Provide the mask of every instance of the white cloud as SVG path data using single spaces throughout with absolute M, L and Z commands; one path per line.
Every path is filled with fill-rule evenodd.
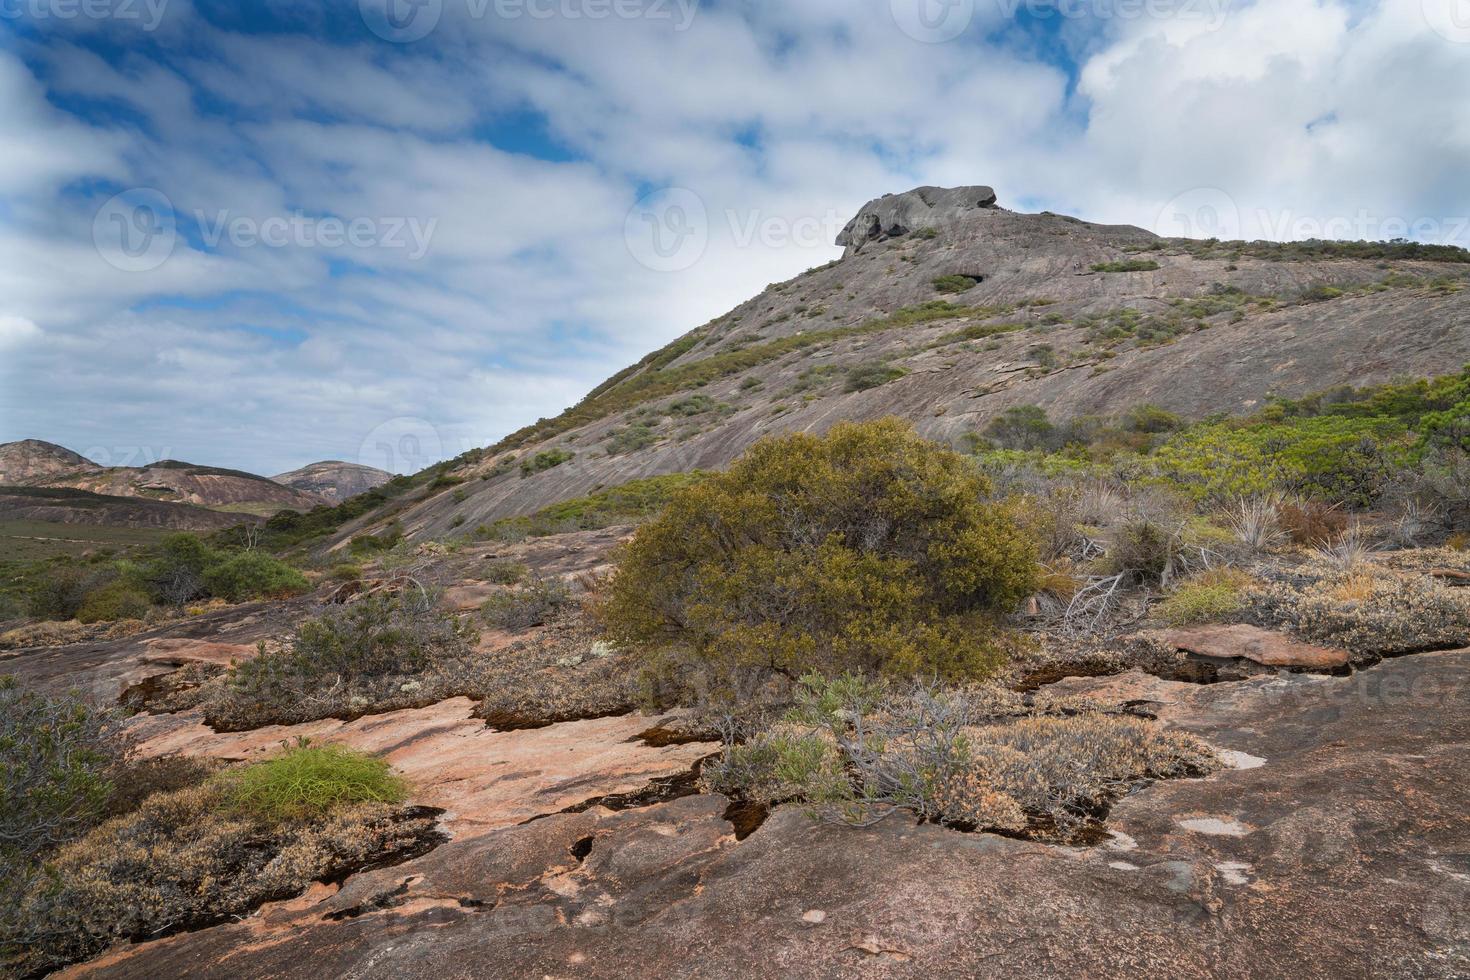
M 0 350 L 7 350 L 35 340 L 41 336 L 41 330 L 35 323 L 23 317 L 4 315 L 0 315 Z
M 921 44 L 897 28 L 886 0 L 808 0 L 799 4 L 703 4 L 686 32 L 658 20 L 464 19 L 468 5 L 447 2 L 438 31 L 413 45 L 326 30 L 326 13 L 280 2 L 275 11 L 317 32 L 246 36 L 205 22 L 179 1 L 152 40 L 173 54 L 131 44 L 104 60 L 79 36 L 53 36 L 0 55 L 0 123 L 8 160 L 0 178 L 0 291 L 11 314 L 0 330 L 0 439 L 36 436 L 91 447 L 163 446 L 186 458 L 277 473 L 316 458 L 351 458 L 382 426 L 424 425 L 453 453 L 561 409 L 615 369 L 779 280 L 838 255 L 830 236 L 869 197 L 923 183 L 993 183 L 1003 201 L 1151 225 L 1169 200 L 1204 187 L 1235 206 L 1244 235 L 1298 234 L 1292 220 L 1356 213 L 1454 218 L 1470 158 L 1470 48 L 1429 31 L 1417 0 L 1278 0 L 1232 3 L 1223 18 L 1071 20 L 1051 40 L 1005 32 L 997 3 L 979 2 L 972 32 L 950 44 Z M 201 250 L 195 219 L 257 222 L 294 217 L 416 221 L 432 231 L 421 259 L 403 249 L 221 244 Z M 704 258 L 676 275 L 640 266 L 623 240 L 626 213 L 648 185 L 690 188 L 712 220 Z M 111 266 L 92 236 L 98 206 L 120 187 L 158 188 L 180 216 L 178 240 L 159 268 L 133 273 Z M 581 158 L 556 163 L 479 137 L 509 110 L 544 116 L 546 136 Z M 741 234 L 762 224 L 821 232 L 798 242 Z M 1083 59 L 1072 88 L 1067 53 Z

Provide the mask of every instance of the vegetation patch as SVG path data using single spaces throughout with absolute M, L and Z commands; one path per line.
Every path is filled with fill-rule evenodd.
M 948 294 L 956 294 L 965 292 L 977 286 L 981 281 L 981 277 L 961 274 L 952 274 L 935 278 L 930 282 L 937 292 Z
M 847 372 L 844 388 L 849 393 L 867 390 L 878 387 L 907 375 L 906 369 L 883 362 L 871 362 L 851 367 Z
M 961 456 L 918 437 L 905 423 L 892 420 L 836 426 L 826 437 L 795 434 L 762 440 L 724 472 L 676 494 L 661 517 L 641 528 L 623 555 L 602 610 L 616 642 L 647 650 L 650 672 L 677 687 L 689 672 L 705 673 L 716 686 L 731 683 L 740 675 L 774 673 L 792 677 L 812 669 L 831 674 L 854 669 L 899 675 L 928 672 L 949 676 L 982 676 L 1004 659 L 1007 639 L 994 620 L 1028 595 L 1038 581 L 1034 545 L 1003 508 L 988 502 L 990 486 Z
M 642 521 L 658 513 L 676 492 L 699 482 L 704 474 L 693 472 L 646 478 L 551 505 L 531 515 L 505 518 L 477 529 L 476 536 L 482 539 L 516 541 L 529 537 L 539 537 L 579 530 L 589 530 Z
M 1155 271 L 1161 268 L 1157 261 L 1146 259 L 1130 259 L 1093 264 L 1091 268 L 1093 272 L 1106 273 L 1125 273 L 1147 271 Z
M 781 723 L 741 743 L 728 742 L 722 756 L 706 765 L 702 774 L 707 790 L 770 803 L 798 801 L 822 817 L 865 825 L 900 807 L 922 819 L 966 830 L 985 829 L 1069 842 L 1105 815 L 1112 801 L 1138 780 L 1202 775 L 1220 766 L 1209 748 L 1188 734 L 1166 731 L 1143 719 L 1091 712 L 1069 716 L 996 717 L 995 700 L 971 691 L 919 687 L 898 695 L 864 678 L 848 675 L 834 679 L 804 676 L 795 693 L 795 704 Z

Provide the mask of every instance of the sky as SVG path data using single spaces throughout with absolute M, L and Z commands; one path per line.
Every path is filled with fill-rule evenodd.
M 1192 237 L 1412 239 L 1470 245 L 1470 0 L 304 0 L 0 0 L 0 441 L 41 437 L 113 466 L 172 458 L 272 474 L 325 458 L 408 472 L 483 444 L 569 405 L 618 369 L 777 282 L 841 255 L 831 241 L 865 200 L 922 185 L 990 184 L 1012 210 L 1050 210 Z

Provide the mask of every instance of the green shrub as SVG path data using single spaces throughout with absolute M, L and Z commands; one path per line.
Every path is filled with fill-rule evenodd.
M 138 586 L 120 577 L 105 585 L 89 592 L 76 614 L 78 621 L 87 624 L 132 619 L 143 619 L 153 607 L 149 595 Z
M 561 448 L 539 451 L 529 458 L 521 460 L 520 469 L 523 477 L 527 477 L 559 466 L 575 457 L 574 453 Z
M 75 618 L 85 601 L 88 593 L 102 584 L 96 570 L 69 564 L 56 564 L 33 576 L 27 590 L 27 611 L 33 618 L 66 620 Z
M 967 275 L 953 274 L 935 278 L 930 282 L 939 293 L 952 294 L 963 293 L 975 287 L 981 280 L 977 277 Z
M 362 557 L 390 550 L 398 545 L 404 539 L 403 531 L 397 521 L 393 521 L 378 534 L 360 534 L 353 537 L 349 544 L 349 550 L 352 555 Z
M 644 449 L 657 441 L 657 436 L 653 428 L 646 423 L 636 423 L 614 429 L 604 444 L 609 455 L 620 455 Z
M 854 366 L 848 370 L 845 386 L 846 392 L 857 392 L 877 387 L 907 375 L 906 369 L 879 362 Z
M 485 572 L 485 580 L 493 583 L 508 585 L 520 583 L 529 573 L 529 568 L 523 563 L 507 559 L 498 559 L 488 563 Z
M 1219 621 L 1240 612 L 1246 605 L 1245 590 L 1253 583 L 1249 576 L 1231 569 L 1217 569 L 1196 575 L 1180 583 L 1176 588 L 1154 611 L 1158 618 L 1171 625 L 1180 626 L 1203 622 Z
M 206 596 L 205 571 L 220 559 L 218 553 L 196 535 L 189 533 L 180 533 L 167 536 L 143 566 L 142 575 L 156 601 L 178 605 Z
M 303 574 L 289 565 L 260 551 L 249 551 L 239 553 L 207 568 L 203 576 L 203 583 L 210 595 L 232 602 L 240 602 L 248 599 L 285 597 L 307 591 L 310 586 Z
M 1154 271 L 1160 269 L 1159 263 L 1153 260 L 1133 259 L 1127 260 L 1107 262 L 1095 264 L 1091 267 L 1092 271 L 1102 273 L 1124 273 L 1146 271 Z
M 474 631 L 457 617 L 437 610 L 436 596 L 411 586 L 400 595 L 373 594 L 300 623 L 284 649 L 269 651 L 263 649 L 253 658 L 232 666 L 223 679 L 209 690 L 202 703 L 207 722 L 218 729 L 240 730 L 266 724 L 286 724 L 365 712 L 368 708 L 397 702 L 416 703 L 415 697 L 401 698 L 403 685 L 428 671 L 437 662 L 466 655 L 474 638 Z
M 1323 284 L 1316 284 L 1302 291 L 1300 299 L 1304 302 L 1319 302 L 1337 298 L 1344 295 L 1343 289 Z
M 50 696 L 21 690 L 13 676 L 0 675 L 0 872 L 16 872 L 31 859 L 71 840 L 101 817 L 113 789 L 112 774 L 119 760 L 117 746 L 109 737 L 110 716 L 72 693 Z
M 406 797 L 406 783 L 394 774 L 383 760 L 336 745 L 312 746 L 303 744 L 278 756 L 230 773 L 227 779 L 230 802 L 235 808 L 267 821 L 282 821 L 321 817 L 346 806 L 363 803 L 397 804 Z
M 546 624 L 572 604 L 571 590 L 561 579 L 536 579 L 525 587 L 496 594 L 485 601 L 481 610 L 486 620 L 492 625 L 505 630 L 521 630 Z
M 622 556 L 603 610 L 616 639 L 629 646 L 646 645 L 649 663 L 709 670 L 718 684 L 749 671 L 838 673 L 851 670 L 972 676 L 984 674 L 1001 660 L 1001 634 L 991 617 L 1015 607 L 1037 584 L 1035 548 L 1005 510 L 987 501 L 990 484 L 963 456 L 920 438 L 902 420 L 838 424 L 826 437 L 795 434 L 761 440 L 724 472 L 676 494 L 661 517 L 641 528 Z
M 1060 448 L 1061 435 L 1057 427 L 1051 422 L 1045 409 L 1032 405 L 1009 407 L 999 416 L 991 420 L 984 431 L 984 436 L 999 448 L 1025 451 Z
M 1223 501 L 1238 497 L 1258 496 L 1277 490 L 1360 507 L 1368 506 L 1378 499 L 1395 471 L 1409 463 L 1410 447 L 1402 424 L 1390 419 L 1325 416 L 1256 424 L 1228 422 L 1199 425 L 1180 433 L 1156 451 L 1153 458 L 1158 472 L 1196 498 Z

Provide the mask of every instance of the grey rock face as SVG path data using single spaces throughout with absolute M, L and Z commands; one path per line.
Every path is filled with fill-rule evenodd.
M 859 253 L 866 244 L 902 236 L 921 229 L 941 227 L 959 220 L 968 212 L 983 208 L 994 207 L 997 199 L 995 192 L 990 186 L 971 186 L 952 188 L 925 186 L 904 193 L 885 195 L 866 204 L 837 237 L 835 244 L 845 247 L 844 257 Z

